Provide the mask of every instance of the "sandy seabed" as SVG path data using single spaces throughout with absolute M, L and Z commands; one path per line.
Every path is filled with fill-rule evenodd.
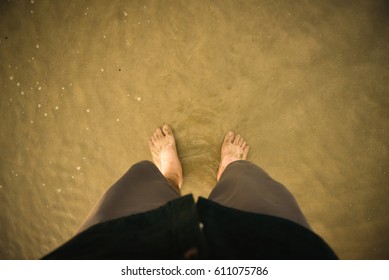
M 286 185 L 295 196 L 313 229 L 326 240 L 340 257 L 346 259 L 389 259 L 389 176 L 388 172 L 389 104 L 389 1 L 143 1 L 31 1 L 1 0 L 0 5 L 0 78 L 1 101 L 0 140 L 0 259 L 38 259 L 70 238 L 98 199 L 133 163 L 150 157 L 147 140 L 155 128 L 166 122 L 173 127 L 183 165 L 185 180 L 183 192 L 206 197 L 215 183 L 221 142 L 225 132 L 231 129 L 243 135 L 252 147 L 248 159 L 264 168 L 272 177 Z

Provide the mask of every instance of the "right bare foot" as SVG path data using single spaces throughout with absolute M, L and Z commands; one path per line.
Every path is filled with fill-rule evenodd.
M 226 135 L 223 142 L 221 149 L 221 159 L 217 176 L 217 182 L 219 180 L 226 167 L 231 163 L 238 160 L 246 160 L 249 151 L 249 147 L 242 137 L 238 134 L 235 135 L 231 130 Z

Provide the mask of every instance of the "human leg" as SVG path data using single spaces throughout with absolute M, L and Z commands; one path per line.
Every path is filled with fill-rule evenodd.
M 289 192 L 285 186 L 271 178 L 264 170 L 252 163 L 246 160 L 248 150 L 247 145 L 241 137 L 230 132 L 225 137 L 222 147 L 222 156 L 218 174 L 218 181 L 215 187 L 211 193 L 209 199 L 225 206 L 237 209 L 243 211 L 269 215 L 284 218 L 290 220 L 306 227 L 310 228 L 293 195 Z
M 142 161 L 134 165 L 110 188 L 107 191 L 92 210 L 77 232 L 78 233 L 86 229 L 95 224 L 121 217 L 149 211 L 159 207 L 170 201 L 180 197 L 180 188 L 182 185 L 182 168 L 177 154 L 174 137 L 170 126 L 164 125 L 161 130 L 159 127 L 153 134 L 149 142 L 154 164 L 149 161 Z

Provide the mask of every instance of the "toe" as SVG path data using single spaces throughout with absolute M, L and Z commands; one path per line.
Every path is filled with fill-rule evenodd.
M 242 137 L 241 136 L 238 142 L 238 144 L 241 148 L 242 146 L 244 141 Z
M 164 124 L 162 129 L 165 135 L 172 135 L 172 129 L 168 124 Z
M 156 132 L 159 138 L 163 138 L 164 135 L 161 129 L 159 127 L 158 129 L 157 127 Z
M 242 137 L 238 134 L 236 134 L 235 138 L 233 143 L 236 145 L 238 144 L 241 138 Z
M 224 141 L 227 143 L 232 143 L 234 138 L 234 133 L 231 131 L 229 131 L 226 135 Z
M 244 148 L 242 158 L 244 160 L 248 159 L 247 158 L 247 157 L 250 147 L 248 145 Z
M 149 147 L 152 148 L 154 148 L 154 144 L 152 139 L 149 139 L 148 144 L 149 142 Z
M 153 134 L 154 142 L 158 141 L 159 137 L 158 133 L 157 132 L 156 130 Z
M 241 147 L 243 150 L 246 146 L 247 144 L 244 140 L 242 144 L 241 143 Z

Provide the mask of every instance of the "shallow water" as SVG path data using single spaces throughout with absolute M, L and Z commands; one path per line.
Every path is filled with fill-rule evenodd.
M 389 6 L 386 1 L 173 1 L 4 1 L 0 1 L 0 87 L 1 91 L 0 232 L 0 259 L 33 259 L 41 257 L 70 238 L 101 194 L 135 162 L 150 158 L 147 141 L 154 129 L 166 122 L 172 125 L 176 136 L 185 176 L 183 193 L 207 196 L 214 185 L 221 141 L 226 131 L 232 129 L 244 136 L 252 147 L 248 159 L 261 166 L 273 177 L 287 186 L 296 197 L 314 230 L 326 240 L 342 259 L 372 259 L 389 258 L 389 176 L 388 172 L 389 106 Z

